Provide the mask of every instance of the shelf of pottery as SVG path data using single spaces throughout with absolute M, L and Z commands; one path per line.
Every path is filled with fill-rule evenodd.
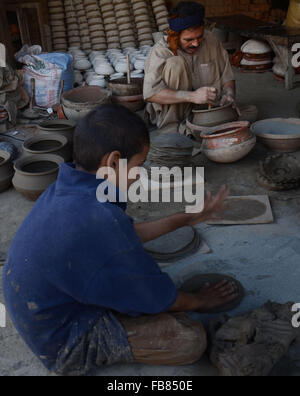
M 52 43 L 53 51 L 62 51 L 71 53 L 74 59 L 75 77 L 76 83 L 81 84 L 84 78 L 89 85 L 96 85 L 105 86 L 104 77 L 110 75 L 111 79 L 123 77 L 127 71 L 126 55 L 130 55 L 130 66 L 133 78 L 143 76 L 145 60 L 153 44 L 153 33 L 164 32 L 168 27 L 168 12 L 164 0 L 48 0 L 49 16 L 52 35 Z

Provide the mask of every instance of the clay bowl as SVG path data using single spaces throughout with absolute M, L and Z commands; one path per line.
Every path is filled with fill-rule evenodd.
M 72 161 L 72 148 L 68 141 L 68 140 L 65 136 L 57 134 L 48 134 L 50 135 L 39 136 L 30 138 L 25 141 L 23 145 L 23 156 L 37 155 L 46 154 L 53 154 L 61 156 L 64 160 L 66 162 Z
M 27 200 L 36 201 L 39 197 L 50 185 L 56 181 L 59 170 L 59 166 L 64 162 L 63 158 L 59 156 L 51 154 L 47 154 L 45 155 L 37 155 L 25 157 L 18 160 L 15 164 L 15 174 L 13 178 L 13 184 L 16 190 L 22 194 Z
M 103 104 L 110 103 L 111 99 L 112 91 L 96 86 L 87 86 L 73 89 L 64 93 L 62 99 L 63 112 L 68 120 L 78 121 L 87 115 L 91 111 L 95 108 Z
M 238 115 L 236 111 L 233 107 L 231 103 L 222 107 L 213 107 L 212 109 L 208 109 L 208 106 L 205 106 L 205 109 L 194 109 L 193 112 L 194 116 L 192 121 L 194 125 L 201 126 L 212 127 L 235 121 L 238 119 Z
M 122 79 L 117 79 L 112 81 L 106 80 L 107 88 L 111 90 L 113 95 L 120 96 L 128 96 L 141 95 L 143 92 L 143 85 L 144 79 L 142 78 L 132 78 L 131 80 L 131 84 L 127 84 L 127 78 L 120 78 Z
M 11 160 L 11 156 L 8 152 L 0 150 L 0 192 L 1 192 L 5 191 L 10 188 L 12 180 L 14 173 L 13 164 Z
M 284 152 L 288 153 L 295 152 L 300 150 L 300 120 L 295 118 L 286 119 L 280 118 L 275 118 L 273 119 L 268 119 L 256 122 L 252 125 L 251 130 L 258 138 L 263 144 L 271 150 L 277 152 Z
M 55 120 L 51 121 L 46 121 L 41 123 L 38 127 L 39 135 L 56 135 L 58 134 L 67 138 L 68 142 L 71 143 L 73 142 L 73 135 L 76 127 L 76 123 L 74 121 L 64 120 Z
M 112 102 L 118 104 L 125 106 L 125 107 L 133 112 L 136 112 L 142 110 L 145 106 L 145 102 L 143 98 L 143 95 L 135 95 L 133 96 L 112 96 Z
M 254 147 L 256 143 L 256 137 L 249 128 L 249 122 L 235 122 L 204 130 L 200 135 L 203 140 L 202 147 L 202 151 L 206 156 L 206 157 L 215 162 L 222 163 L 232 163 L 238 161 L 246 156 Z

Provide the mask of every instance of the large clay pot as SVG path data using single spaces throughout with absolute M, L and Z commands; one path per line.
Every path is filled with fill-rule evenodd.
M 245 157 L 254 147 L 256 143 L 256 137 L 249 128 L 249 122 L 237 122 L 235 123 L 225 124 L 214 128 L 210 128 L 200 134 L 203 140 L 202 147 L 202 151 L 211 161 L 222 163 L 233 163 Z
M 55 135 L 59 134 L 67 138 L 68 142 L 71 143 L 73 142 L 73 135 L 76 127 L 76 123 L 74 121 L 62 120 L 55 120 L 51 121 L 46 121 L 41 123 L 38 127 L 39 135 Z
M 63 112 L 68 120 L 76 121 L 77 122 L 84 117 L 91 111 L 95 108 L 103 104 L 110 103 L 111 101 L 112 92 L 103 88 L 94 86 L 87 86 L 73 89 L 64 93 L 62 99 Z
M 222 107 L 216 107 L 209 109 L 207 108 L 202 110 L 200 109 L 194 109 L 193 112 L 194 116 L 193 117 L 193 124 L 199 126 L 213 127 L 238 120 L 238 116 L 237 111 L 233 107 L 231 103 Z
M 145 106 L 145 102 L 143 98 L 143 95 L 136 95 L 134 96 L 112 96 L 112 102 L 117 104 L 121 104 L 122 105 L 133 112 L 136 112 L 142 110 Z
M 51 134 L 47 135 L 33 137 L 26 140 L 23 145 L 23 155 L 25 156 L 47 154 L 53 154 L 61 156 L 64 160 L 66 162 L 72 161 L 72 148 L 68 141 L 68 140 L 65 136 L 57 134 Z
M 144 79 L 142 78 L 132 78 L 130 84 L 127 83 L 127 78 L 120 78 L 122 79 L 117 79 L 112 81 L 108 81 L 107 79 L 106 83 L 107 87 L 111 90 L 113 95 L 120 96 L 128 96 L 141 95 L 143 92 L 143 85 Z
M 6 191 L 6 190 L 10 188 L 12 180 L 14 174 L 13 163 L 12 163 L 10 154 L 8 152 L 0 150 L 0 192 Z
M 56 155 L 49 154 L 45 155 L 36 155 L 22 158 L 16 161 L 14 168 L 15 168 L 15 174 L 13 180 L 13 184 L 16 190 L 26 197 L 26 199 L 34 201 L 38 199 L 41 194 L 53 183 L 56 181 L 59 171 L 59 167 L 64 161 L 62 157 Z

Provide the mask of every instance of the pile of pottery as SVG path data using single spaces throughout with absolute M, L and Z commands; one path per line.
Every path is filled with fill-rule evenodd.
M 265 161 L 260 162 L 260 173 L 258 176 L 258 181 L 261 186 L 269 190 L 277 191 L 281 191 L 295 189 L 300 187 L 300 171 L 299 154 L 292 155 L 290 154 L 278 154 L 271 156 L 267 157 Z
M 109 49 L 123 49 L 146 45 L 153 45 L 153 33 L 165 31 L 168 27 L 168 11 L 164 0 L 155 0 L 151 1 L 147 0 L 50 0 L 48 1 L 53 48 L 56 51 L 66 51 L 68 47 L 78 47 L 88 54 L 92 51 L 103 51 Z
M 72 148 L 73 136 L 76 125 L 74 122 L 63 120 L 55 120 L 41 123 L 38 127 L 38 135 L 28 139 L 23 144 L 23 156 L 15 162 L 15 174 L 12 181 L 15 189 L 23 195 L 26 199 L 35 201 L 52 183 L 56 181 L 60 164 L 72 161 Z
M 243 56 L 240 64 L 242 71 L 247 72 L 253 72 L 258 73 L 267 71 L 273 68 L 273 59 L 274 55 L 272 50 L 270 46 L 265 42 L 257 40 L 252 39 L 244 43 L 241 49 Z
M 65 23 L 65 15 L 64 4 L 63 0 L 48 0 L 48 9 L 51 28 L 52 34 L 52 40 L 53 50 L 58 51 L 66 51 L 68 47 L 68 43 L 67 34 Z
M 183 168 L 191 165 L 194 146 L 192 141 L 188 138 L 184 136 L 177 133 L 164 133 L 166 134 L 153 133 L 151 136 L 150 152 L 149 150 L 148 160 L 151 166 L 155 166 L 172 168 L 174 166 Z
M 256 144 L 256 137 L 249 128 L 249 122 L 234 122 L 211 128 L 207 128 L 202 131 L 201 136 L 203 140 L 202 145 L 202 151 L 205 156 L 212 161 L 220 163 L 233 163 L 240 160 L 249 154 Z
M 29 98 L 23 86 L 23 78 L 8 65 L 4 68 L 0 67 L 0 131 L 6 131 L 7 121 L 10 121 L 14 126 L 17 121 L 17 114 L 18 110 L 23 108 L 27 106 L 29 102 Z
M 74 81 L 77 87 L 78 86 L 82 85 L 84 81 L 89 85 L 99 86 L 103 88 L 106 86 L 105 82 L 105 78 L 109 78 L 111 81 L 122 78 L 127 74 L 127 56 L 129 54 L 131 78 L 144 78 L 144 72 L 145 62 L 152 47 L 150 46 L 142 46 L 139 50 L 132 48 L 128 48 L 124 50 L 116 49 L 111 49 L 107 51 L 92 51 L 88 57 L 87 57 L 83 51 L 78 48 L 70 48 L 69 53 L 74 57 L 74 66 L 75 70 L 74 75 Z

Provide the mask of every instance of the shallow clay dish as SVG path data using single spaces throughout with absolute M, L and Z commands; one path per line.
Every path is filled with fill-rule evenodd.
M 214 107 L 209 109 L 207 105 L 204 109 L 199 108 L 199 109 L 195 108 L 193 111 L 194 116 L 193 119 L 193 124 L 200 126 L 212 127 L 231 122 L 237 121 L 238 117 L 237 111 L 233 109 L 232 104 L 229 104 L 222 107 Z
M 295 152 L 300 150 L 300 120 L 295 118 L 283 119 L 285 118 L 275 118 L 273 119 L 268 119 L 256 122 L 252 125 L 251 130 L 258 138 L 263 144 L 273 151 L 278 152 L 284 152 L 288 153 Z

